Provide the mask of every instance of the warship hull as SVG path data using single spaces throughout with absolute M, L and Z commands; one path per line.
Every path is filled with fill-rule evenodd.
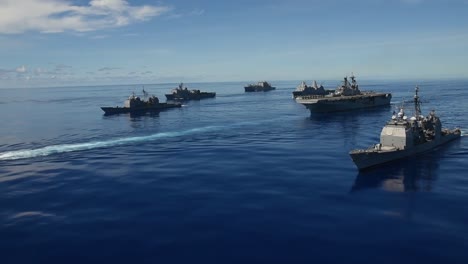
M 400 150 L 396 149 L 383 149 L 379 150 L 375 149 L 361 150 L 354 150 L 349 153 L 354 163 L 355 163 L 359 170 L 364 170 L 379 165 L 401 159 L 414 155 L 432 150 L 433 149 L 450 141 L 460 138 L 461 134 L 461 131 L 457 129 L 449 132 L 448 134 L 444 135 L 437 141 L 432 141 L 419 145 L 413 147 L 409 149 L 404 149 Z
M 313 113 L 314 112 L 329 112 L 342 111 L 366 108 L 389 105 L 392 97 L 391 93 L 371 93 L 367 94 L 364 94 L 352 96 L 339 96 L 335 97 L 329 96 L 303 96 L 296 98 L 297 102 L 302 104 Z
M 265 92 L 273 90 L 277 89 L 274 87 L 264 87 L 258 86 L 260 87 L 255 87 L 251 86 L 253 87 L 246 86 L 245 88 L 244 86 L 245 92 Z
M 135 107 L 101 107 L 101 108 L 105 113 L 107 115 L 126 113 L 135 113 L 154 112 L 163 110 L 165 109 L 182 107 L 180 103 L 170 104 L 172 103 L 159 103 L 156 105 L 149 106 Z
M 335 91 L 333 90 L 324 90 L 326 91 L 322 94 L 319 94 L 309 93 L 305 91 L 294 91 L 292 92 L 293 96 L 291 96 L 295 99 L 302 96 L 307 96 L 322 95 L 322 96 L 333 93 Z
M 215 92 L 202 92 L 198 94 L 191 94 L 188 96 L 182 96 L 175 94 L 165 94 L 167 100 L 174 100 L 172 101 L 179 100 L 199 100 L 209 98 L 213 98 L 217 95 L 216 94 Z

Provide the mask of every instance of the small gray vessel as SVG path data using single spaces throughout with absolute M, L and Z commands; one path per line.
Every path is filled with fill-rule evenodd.
M 188 90 L 186 86 L 184 89 L 184 84 L 180 83 L 178 87 L 175 89 L 169 94 L 165 94 L 167 100 L 177 100 L 182 101 L 195 100 L 199 100 L 207 98 L 213 98 L 217 95 L 216 94 L 215 92 L 204 92 L 197 89 Z
M 349 82 L 347 77 L 344 77 L 344 81 L 342 85 L 337 88 L 334 92 L 323 95 L 312 95 L 298 96 L 295 101 L 302 104 L 313 113 L 314 112 L 331 112 L 367 108 L 379 106 L 389 105 L 392 97 L 391 93 L 380 93 L 369 91 L 363 91 L 359 90 L 359 86 L 356 81 L 355 77 L 352 74 L 351 78 L 351 82 Z
M 105 113 L 105 115 L 109 115 L 125 113 L 136 113 L 157 112 L 165 109 L 172 108 L 180 108 L 182 104 L 178 103 L 161 103 L 157 97 L 153 95 L 151 97 L 143 88 L 143 93 L 144 97 L 140 98 L 133 93 L 124 103 L 124 107 L 100 107 Z
M 274 90 L 277 88 L 272 86 L 271 85 L 271 84 L 266 81 L 262 81 L 255 84 L 250 84 L 244 87 L 246 93 L 247 92 L 265 92 L 269 91 Z
M 442 128 L 440 119 L 435 114 L 434 109 L 427 117 L 421 116 L 420 101 L 418 94 L 419 87 L 416 87 L 414 99 L 415 115 L 409 119 L 401 108 L 398 114 L 394 114 L 391 119 L 382 129 L 380 137 L 380 143 L 374 145 L 367 149 L 352 150 L 349 154 L 359 170 L 361 170 L 412 155 L 428 151 L 443 144 L 461 137 L 461 130 L 457 128 L 452 130 Z

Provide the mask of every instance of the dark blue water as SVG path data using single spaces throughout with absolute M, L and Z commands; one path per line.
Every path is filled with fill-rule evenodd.
M 0 263 L 360 263 L 468 263 L 468 179 L 467 172 L 468 144 L 465 137 L 426 154 L 396 162 L 364 173 L 358 172 L 348 154 L 351 149 L 364 148 L 378 142 L 380 131 L 395 107 L 412 98 L 415 82 L 361 82 L 362 89 L 393 92 L 392 106 L 369 110 L 317 115 L 313 115 L 291 99 L 291 93 L 299 82 L 274 82 L 278 89 L 267 93 L 243 93 L 243 83 L 224 83 L 188 84 L 193 88 L 217 92 L 217 98 L 187 103 L 180 109 L 171 109 L 157 114 L 104 116 L 99 107 L 121 105 L 130 92 L 142 90 L 140 86 L 80 87 L 0 90 L 0 259 Z M 468 128 L 468 81 L 419 82 L 423 102 L 423 114 L 435 107 L 445 127 Z M 176 84 L 145 85 L 145 89 L 161 97 Z

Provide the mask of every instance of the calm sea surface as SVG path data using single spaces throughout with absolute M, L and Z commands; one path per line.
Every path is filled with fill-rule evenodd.
M 415 82 L 362 81 L 360 89 L 393 92 L 392 106 L 369 110 L 313 115 L 303 106 L 295 103 L 290 96 L 298 82 L 273 82 L 277 90 L 265 93 L 243 93 L 243 83 L 190 83 L 187 87 L 217 92 L 217 98 L 186 102 L 182 108 L 138 116 L 128 114 L 104 116 L 100 106 L 119 106 L 133 91 L 140 93 L 141 85 L 0 90 L 0 256 L 0 263 L 362 263 L 468 263 L 468 141 L 464 137 L 432 152 L 386 165 L 360 174 L 347 153 L 352 149 L 365 148 L 379 141 L 380 131 L 394 109 L 413 96 Z M 425 115 L 433 107 L 441 118 L 444 127 L 460 127 L 465 135 L 468 127 L 468 81 L 419 82 Z M 146 90 L 162 99 L 176 84 L 144 85 Z M 333 88 L 337 82 L 329 82 L 325 88 Z

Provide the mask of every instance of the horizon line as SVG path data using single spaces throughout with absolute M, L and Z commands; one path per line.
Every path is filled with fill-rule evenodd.
M 120 86 L 137 85 L 141 86 L 148 85 L 156 85 L 177 84 L 182 82 L 176 81 L 172 82 L 165 82 L 143 83 L 137 83 L 115 84 L 98 84 L 76 85 L 71 84 L 69 85 L 59 85 L 39 86 L 35 87 L 29 86 L 7 87 L 0 87 L 0 89 L 33 89 L 56 88 L 72 88 L 85 87 L 104 86 L 102 87 L 111 86 Z M 468 80 L 468 77 L 443 77 L 439 76 L 439 78 L 435 77 L 426 78 L 408 77 L 399 78 L 389 77 L 359 77 L 359 80 L 372 81 L 415 81 L 422 82 L 438 80 L 451 81 L 449 80 L 458 81 Z M 254 80 L 228 80 L 226 81 L 184 81 L 183 83 L 197 84 L 206 83 L 250 83 Z M 266 80 L 269 82 L 284 82 L 303 81 L 312 80 L 314 79 L 278 79 L 276 80 Z M 342 79 L 316 79 L 314 80 L 326 81 L 334 81 L 341 82 Z M 346 74 L 345 77 L 349 77 Z

